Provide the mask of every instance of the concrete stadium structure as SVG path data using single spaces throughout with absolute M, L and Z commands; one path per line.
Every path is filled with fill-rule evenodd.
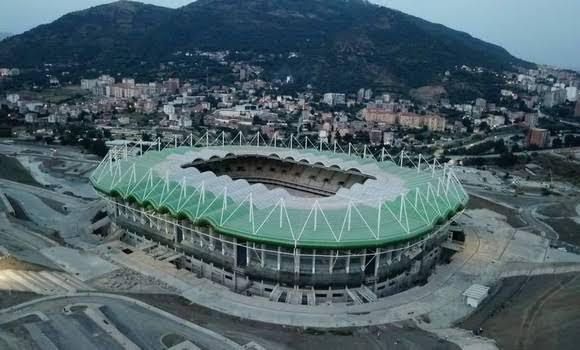
M 367 147 L 358 153 L 351 145 L 346 153 L 336 145 L 313 145 L 307 139 L 301 143 L 291 136 L 289 143 L 273 140 L 267 145 L 259 135 L 246 142 L 241 133 L 228 142 L 224 133 L 211 142 L 208 134 L 195 143 L 192 138 L 163 147 L 159 141 L 155 149 L 143 150 L 142 146 L 113 148 L 92 175 L 91 183 L 107 202 L 111 217 L 116 226 L 124 230 L 126 241 L 140 247 L 159 245 L 167 247 L 170 253 L 160 258 L 229 287 L 237 292 L 268 297 L 275 301 L 312 305 L 329 301 L 363 303 L 407 289 L 426 279 L 439 259 L 442 243 L 450 239 L 447 228 L 453 217 L 461 213 L 469 197 L 451 169 L 434 161 L 428 163 L 420 156 L 414 161 L 403 152 L 393 158 L 383 148 L 376 157 Z

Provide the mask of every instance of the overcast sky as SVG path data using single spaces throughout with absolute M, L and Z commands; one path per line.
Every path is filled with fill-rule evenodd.
M 465 31 L 481 39 L 501 45 L 518 57 L 536 62 L 571 68 L 580 69 L 580 0 L 404 0 L 370 0 L 372 1 L 435 22 L 460 30 Z M 108 0 L 21 0 L 12 1 L 0 0 L 0 32 L 20 33 L 37 25 L 53 21 L 65 13 L 112 1 Z M 170 7 L 178 7 L 192 2 L 192 0 L 145 0 L 144 2 Z

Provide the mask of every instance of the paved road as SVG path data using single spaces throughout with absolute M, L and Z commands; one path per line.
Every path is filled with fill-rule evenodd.
M 163 348 L 161 341 L 166 334 L 177 334 L 190 341 L 202 349 L 221 350 L 242 349 L 242 347 L 230 340 L 213 332 L 148 305 L 126 297 L 103 294 L 79 294 L 41 299 L 0 311 L 0 348 L 8 350 L 25 348 L 32 346 L 48 349 L 55 348 L 64 350 L 91 349 L 132 349 L 131 343 L 144 350 Z M 21 318 L 33 313 L 37 315 L 24 322 Z
M 36 158 L 46 159 L 59 160 L 78 163 L 85 163 L 98 165 L 101 162 L 97 160 L 92 160 L 75 157 L 54 155 L 34 154 L 23 152 L 18 152 L 17 155 L 30 156 L 32 156 Z
M 485 198 L 494 200 L 497 204 L 502 205 L 507 204 L 519 210 L 518 212 L 523 221 L 526 222 L 527 226 L 540 231 L 546 237 L 553 240 L 559 239 L 558 233 L 550 226 L 537 217 L 537 211 L 541 208 L 561 201 L 561 197 L 550 197 L 538 195 L 518 195 L 517 197 L 510 193 L 503 193 L 495 191 L 490 191 L 484 190 L 475 186 L 465 186 L 468 192 Z
M 95 159 L 96 156 L 84 153 L 82 149 L 79 147 L 52 145 L 49 146 L 37 144 L 13 142 L 15 143 L 0 143 L 0 153 L 7 154 L 13 154 L 44 157 L 48 157 L 56 159 L 60 159 L 78 162 L 98 163 L 99 161 Z M 57 152 L 53 152 L 54 149 Z
M 570 148 L 548 149 L 533 151 L 514 152 L 514 155 L 527 155 L 533 153 L 537 153 L 541 154 L 544 153 L 548 153 L 557 154 L 561 152 L 574 151 L 579 151 L 580 147 L 568 147 Z M 485 155 L 447 155 L 445 156 L 451 159 L 456 159 L 477 158 L 498 158 L 502 155 L 498 154 L 487 154 Z
M 540 203 L 525 208 L 520 212 L 521 218 L 531 226 L 540 230 L 543 235 L 550 239 L 554 240 L 558 240 L 559 236 L 557 232 L 549 225 L 544 222 L 537 217 L 537 211 L 541 208 L 547 205 L 549 205 L 552 203 Z

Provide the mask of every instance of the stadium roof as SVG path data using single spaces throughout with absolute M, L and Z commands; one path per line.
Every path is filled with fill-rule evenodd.
M 276 245 L 327 249 L 336 248 L 344 249 L 372 247 L 405 241 L 427 234 L 437 225 L 454 215 L 465 206 L 468 196 L 450 168 L 426 165 L 413 168 L 402 167 L 391 161 L 382 162 L 330 151 L 253 146 L 225 146 L 167 148 L 160 151 L 149 151 L 140 156 L 119 156 L 111 151 L 91 176 L 91 182 L 98 191 L 181 218 L 188 218 L 191 222 L 210 224 L 217 232 L 244 240 Z M 346 171 L 354 169 L 373 177 L 362 184 L 340 189 L 335 196 L 320 198 L 306 198 L 293 196 L 282 188 L 268 189 L 263 184 L 250 184 L 244 180 L 234 180 L 227 176 L 217 176 L 211 172 L 200 173 L 197 169 L 180 167 L 197 159 L 205 160 L 228 155 L 257 155 L 338 167 Z

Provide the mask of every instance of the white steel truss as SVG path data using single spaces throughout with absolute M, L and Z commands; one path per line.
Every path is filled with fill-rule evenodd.
M 160 139 L 143 152 L 140 142 L 131 148 L 126 145 L 113 148 L 101 162 L 91 177 L 92 182 L 99 183 L 107 174 L 112 177 L 113 187 L 124 183 L 126 187 L 122 194 L 125 197 L 141 184 L 145 183 L 144 196 L 143 201 L 147 201 L 152 194 L 161 187 L 161 204 L 177 191 L 179 195 L 176 211 L 180 211 L 197 196 L 196 220 L 203 216 L 208 209 L 221 198 L 220 226 L 226 224 L 237 214 L 244 211 L 247 216 L 250 233 L 259 236 L 266 224 L 277 218 L 279 228 L 287 228 L 296 247 L 306 232 L 316 232 L 323 228 L 325 232 L 330 232 L 329 240 L 341 243 L 351 230 L 353 218 L 369 231 L 369 236 L 376 240 L 388 238 L 381 230 L 381 224 L 390 219 L 406 233 L 411 235 L 410 211 L 414 213 L 413 218 L 422 221 L 425 226 L 433 225 L 436 219 L 429 212 L 436 212 L 440 218 L 444 213 L 440 204 L 451 205 L 450 195 L 459 200 L 467 195 L 456 176 L 452 167 L 442 165 L 434 158 L 431 163 L 420 154 L 416 159 L 416 163 L 405 150 L 394 156 L 383 147 L 378 154 L 365 145 L 361 150 L 349 143 L 347 151 L 335 142 L 331 145 L 320 142 L 317 146 L 307 136 L 302 142 L 292 134 L 288 141 L 274 137 L 269 143 L 259 132 L 247 138 L 242 132 L 237 133 L 233 139 L 227 138 L 225 132 L 211 136 L 207 132 L 195 141 L 192 134 L 180 141 L 176 138 L 163 144 Z M 167 173 L 164 178 L 155 179 L 151 168 L 138 179 L 135 166 L 138 159 L 153 148 L 157 151 L 178 147 L 215 147 L 232 145 L 313 150 L 321 152 L 343 153 L 354 158 L 373 159 L 378 162 L 392 162 L 404 168 L 408 163 L 420 173 L 430 174 L 436 183 L 435 188 L 430 181 L 426 186 L 414 188 L 411 192 L 402 193 L 389 203 L 398 203 L 396 209 L 383 200 L 371 205 L 368 200 L 357 200 L 349 199 L 340 226 L 331 223 L 325 211 L 317 201 L 313 203 L 304 222 L 298 227 L 293 227 L 284 201 L 281 197 L 264 218 L 257 222 L 254 211 L 253 195 L 251 192 L 234 206 L 228 206 L 228 188 L 224 187 L 223 192 L 206 205 L 204 183 L 199 184 L 194 190 L 188 190 L 185 177 L 178 184 L 170 181 Z M 376 207 L 376 223 L 369 222 L 358 208 L 362 207 Z M 123 172 L 121 168 L 121 160 L 130 161 L 131 165 Z

